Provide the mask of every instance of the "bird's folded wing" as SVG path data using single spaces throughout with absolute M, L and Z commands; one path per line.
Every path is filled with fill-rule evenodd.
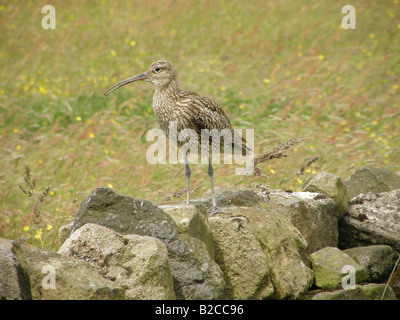
M 190 120 L 194 126 L 198 134 L 201 134 L 203 129 L 203 135 L 206 131 L 210 132 L 215 129 L 219 131 L 222 135 L 223 130 L 227 130 L 231 138 L 227 139 L 221 140 L 221 143 L 228 144 L 232 146 L 233 150 L 245 155 L 247 153 L 252 150 L 246 146 L 246 140 L 239 134 L 235 133 L 228 118 L 225 113 L 215 102 L 208 98 L 199 96 L 198 98 L 202 103 L 202 108 L 199 108 L 195 114 L 190 118 Z M 209 135 L 209 141 L 211 142 L 212 137 L 213 136 Z

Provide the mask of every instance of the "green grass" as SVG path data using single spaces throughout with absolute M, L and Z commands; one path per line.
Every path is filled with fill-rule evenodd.
M 181 87 L 212 98 L 226 111 L 235 127 L 255 129 L 255 147 L 258 155 L 291 138 L 308 138 L 307 142 L 292 148 L 290 157 L 269 162 L 260 166 L 269 178 L 245 177 L 240 188 L 264 182 L 274 188 L 299 190 L 303 182 L 318 171 L 332 172 L 345 179 L 360 166 L 369 165 L 400 171 L 400 43 L 400 1 L 353 1 L 357 15 L 357 30 L 341 30 L 341 9 L 347 2 L 313 1 L 163 1 L 52 1 L 44 3 L 36 1 L 3 1 L 0 7 L 0 62 L 1 66 L 0 93 L 0 237 L 25 240 L 40 247 L 40 241 L 34 231 L 32 205 L 17 185 L 23 183 L 24 163 L 28 163 L 40 194 L 49 184 L 53 188 L 41 205 L 41 223 L 45 248 L 56 249 L 57 227 L 73 220 L 83 198 L 99 185 L 110 185 L 118 192 L 160 203 L 169 195 L 186 186 L 182 165 L 151 165 L 146 162 L 146 149 L 151 143 L 144 140 L 146 130 L 158 127 L 151 107 L 153 90 L 149 83 L 138 83 L 122 88 L 107 98 L 102 94 L 116 82 L 145 71 L 152 62 L 161 59 L 170 60 L 178 70 Z M 193 198 L 200 197 L 210 187 L 205 165 L 192 165 L 192 184 Z M 232 165 L 215 166 L 216 185 L 228 188 L 239 181 Z M 57 21 L 56 30 L 43 30 L 41 7 L 46 4 L 55 5 Z M 318 154 L 324 155 L 298 179 L 294 173 L 305 163 Z

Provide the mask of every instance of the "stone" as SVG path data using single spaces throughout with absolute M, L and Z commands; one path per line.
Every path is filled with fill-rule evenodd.
M 227 211 L 229 211 L 228 207 L 232 206 L 243 207 L 252 207 L 256 206 L 261 202 L 266 201 L 260 197 L 252 190 L 241 190 L 223 189 L 216 193 L 216 199 L 219 208 L 227 207 Z M 193 201 L 193 204 L 197 206 L 199 205 L 204 207 L 208 209 L 212 205 L 212 201 L 209 197 L 209 193 L 206 192 L 205 195 L 201 201 Z
M 349 199 L 350 199 L 362 193 L 366 193 L 371 192 L 376 194 L 379 193 L 388 192 L 393 190 L 400 189 L 400 176 L 395 173 L 385 169 L 370 167 L 367 166 L 357 169 L 350 178 L 344 181 L 344 184 L 347 190 L 347 194 Z
M 113 282 L 101 276 L 94 267 L 84 260 L 64 256 L 57 253 L 32 247 L 22 246 L 23 255 L 27 263 L 27 270 L 31 278 L 32 298 L 35 300 L 123 300 L 125 297 L 123 288 Z M 54 288 L 52 288 L 51 278 L 45 279 L 54 271 Z
M 190 236 L 198 239 L 204 242 L 206 246 L 208 252 L 211 258 L 215 261 L 215 256 L 213 239 L 209 224 L 207 220 L 201 212 L 196 206 L 192 205 L 188 205 L 164 205 L 158 206 L 165 212 L 172 217 L 176 224 L 177 224 L 178 230 L 180 234 L 186 234 Z
M 325 289 L 336 289 L 341 287 L 343 278 L 349 273 L 343 269 L 346 266 L 352 266 L 355 270 L 355 282 L 358 283 L 365 281 L 367 278 L 367 273 L 365 268 L 356 262 L 349 256 L 345 253 L 337 248 L 333 247 L 327 247 L 311 254 L 310 259 L 314 273 L 315 280 L 315 284 L 318 288 Z
M 377 245 L 387 245 L 391 247 L 398 253 L 400 253 L 400 190 L 392 190 L 394 191 L 376 194 L 370 193 L 358 195 L 350 200 L 348 213 L 339 223 L 339 242 L 338 247 L 344 249 L 362 246 Z
M 226 286 L 223 274 L 219 266 L 209 255 L 205 243 L 187 235 L 183 234 L 179 236 L 181 242 L 176 244 L 183 251 L 174 259 L 169 260 L 171 271 L 173 270 L 173 276 L 180 280 L 174 282 L 176 297 L 183 296 L 187 300 L 194 300 L 201 296 L 203 300 L 220 299 L 225 297 Z
M 28 273 L 26 270 L 27 264 L 23 256 L 21 246 L 16 241 L 0 238 L 0 300 L 28 300 L 32 299 L 30 278 Z
M 102 225 L 121 233 L 126 234 L 135 234 L 152 236 L 165 241 L 171 241 L 177 239 L 178 235 L 177 227 L 172 218 L 159 208 L 146 200 L 135 199 L 132 197 L 116 194 L 112 189 L 104 187 L 99 187 L 89 196 L 85 198 L 82 202 L 70 233 L 71 234 L 83 225 L 87 223 L 94 223 Z
M 164 244 L 158 239 L 146 236 L 132 235 L 121 235 L 114 231 L 105 227 L 95 224 L 88 223 L 77 230 L 65 241 L 58 251 L 58 253 L 68 256 L 76 257 L 87 261 L 98 270 L 101 275 L 106 278 L 113 281 L 120 286 L 125 289 L 125 298 L 131 300 L 170 300 L 175 298 L 173 283 L 168 261 L 168 253 Z
M 354 289 L 344 289 L 324 292 L 324 291 L 311 292 L 305 297 L 302 299 L 315 300 L 381 300 L 381 298 L 385 289 L 385 284 L 368 284 L 364 285 L 356 285 Z M 385 293 L 383 300 L 397 300 L 393 290 L 391 287 L 388 287 Z
M 295 299 L 306 292 L 311 287 L 313 280 L 313 273 L 309 266 L 309 262 L 307 258 L 307 243 L 299 232 L 284 215 L 282 215 L 271 209 L 248 207 L 229 207 L 232 217 L 244 217 L 248 219 L 257 239 L 260 243 L 268 262 L 271 280 L 275 289 L 275 298 L 280 299 Z
M 72 227 L 74 222 L 71 222 L 67 224 L 60 227 L 58 231 L 58 244 L 61 246 L 68 237 L 71 232 Z
M 228 193 L 230 193 L 238 191 L 237 189 L 233 188 L 228 188 L 215 186 L 214 189 L 215 195 L 216 197 L 224 193 L 230 192 Z M 209 189 L 203 193 L 201 200 L 207 200 L 211 199 L 212 195 L 212 190 L 211 188 Z
M 399 260 L 396 261 L 397 264 L 396 269 L 392 271 L 393 273 L 392 275 L 391 273 L 391 278 L 389 283 L 390 287 L 392 287 L 395 294 L 398 300 L 399 299 L 400 301 L 400 265 Z M 399 259 L 400 259 L 400 257 L 398 258 Z
M 342 181 L 338 176 L 328 173 L 320 172 L 310 179 L 303 187 L 302 191 L 317 193 L 321 193 L 334 200 L 337 207 L 337 213 L 336 217 L 340 220 L 344 215 L 347 211 L 348 207 L 348 202 L 347 191 Z
M 216 216 L 209 219 L 210 224 L 215 243 L 216 256 L 216 260 L 224 273 L 226 285 L 226 298 L 238 300 L 249 299 L 264 299 L 271 298 L 275 292 L 269 276 L 270 271 L 267 258 L 250 225 L 249 221 L 243 217 L 233 217 L 227 216 L 220 217 Z
M 389 246 L 383 245 L 374 245 L 370 246 L 351 248 L 343 251 L 347 254 L 355 261 L 366 268 L 368 277 L 367 281 L 375 283 L 383 283 L 388 279 L 393 267 L 394 253 L 393 249 Z
M 131 234 L 133 235 L 125 235 L 124 239 L 128 241 L 127 246 L 127 251 L 123 257 L 119 257 L 116 264 L 123 262 L 122 267 L 128 271 L 129 278 L 128 287 L 126 294 L 127 299 L 138 300 L 138 299 L 155 300 L 172 300 L 176 299 L 173 281 L 170 269 L 169 270 L 168 252 L 165 244 L 156 238 Z M 130 284 L 140 282 L 141 286 L 139 286 L 141 293 L 137 295 L 138 287 L 134 287 Z M 120 284 L 125 284 L 125 279 L 119 276 L 115 281 Z
M 338 229 L 338 220 L 336 216 L 336 206 L 333 200 L 322 194 L 307 192 L 295 192 L 291 193 L 274 190 L 269 193 L 270 201 L 260 204 L 267 209 L 286 217 L 300 232 L 302 236 L 307 241 L 309 254 L 327 246 L 337 246 L 339 234 Z
M 189 239 L 180 234 L 177 226 L 173 219 L 160 208 L 147 201 L 117 194 L 111 188 L 99 187 L 82 202 L 72 229 L 71 234 L 85 223 L 94 223 L 104 226 L 124 235 L 133 234 L 155 237 L 165 244 L 168 251 L 169 264 L 174 283 L 174 290 L 177 299 L 201 299 L 205 300 L 214 299 L 220 299 L 224 298 L 225 284 L 222 272 L 219 267 L 210 257 L 202 241 L 194 238 Z

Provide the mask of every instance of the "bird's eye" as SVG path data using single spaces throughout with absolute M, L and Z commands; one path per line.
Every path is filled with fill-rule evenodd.
M 161 69 L 157 67 L 158 68 L 153 69 L 156 71 L 154 72 L 159 72 Z

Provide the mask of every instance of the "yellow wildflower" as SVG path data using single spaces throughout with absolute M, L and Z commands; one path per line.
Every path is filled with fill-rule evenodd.
M 40 230 L 36 230 L 34 238 L 36 239 L 40 239 L 41 237 L 42 229 L 38 229 Z
M 270 167 L 268 168 L 271 173 L 274 174 L 275 174 L 275 170 L 272 168 Z
M 39 92 L 43 94 L 44 95 L 46 95 L 48 91 L 47 90 L 45 87 L 41 86 L 39 86 Z

